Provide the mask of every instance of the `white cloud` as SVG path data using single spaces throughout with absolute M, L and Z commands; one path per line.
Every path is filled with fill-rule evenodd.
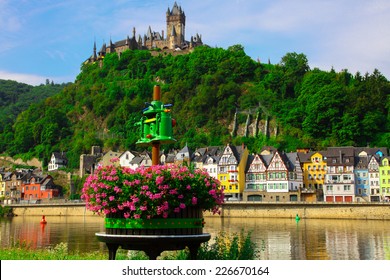
M 35 86 L 42 84 L 45 84 L 47 78 L 55 83 L 62 83 L 73 82 L 74 78 L 70 77 L 51 77 L 35 75 L 31 74 L 19 73 L 13 73 L 5 71 L 0 70 L 0 79 L 7 80 L 11 80 L 16 81 L 20 83 L 24 83 Z

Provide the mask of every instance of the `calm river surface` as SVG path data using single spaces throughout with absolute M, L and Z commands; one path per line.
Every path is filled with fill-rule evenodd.
M 231 233 L 238 233 L 243 229 L 247 231 L 252 231 L 252 237 L 260 249 L 259 259 L 268 260 L 390 260 L 390 221 L 342 220 L 325 220 L 305 219 L 297 222 L 293 219 L 247 218 L 207 218 L 204 230 L 212 235 L 212 239 L 218 232 L 223 231 Z M 95 238 L 95 232 L 104 232 L 104 219 L 100 217 L 68 217 L 46 216 L 47 223 L 44 227 L 40 223 L 40 217 L 34 216 L 25 217 L 19 216 L 17 217 L 0 219 L 0 248 L 6 248 L 17 242 L 26 242 L 33 248 L 41 248 L 52 247 L 62 242 L 67 243 L 69 250 L 83 252 L 100 250 L 107 253 L 106 246 Z

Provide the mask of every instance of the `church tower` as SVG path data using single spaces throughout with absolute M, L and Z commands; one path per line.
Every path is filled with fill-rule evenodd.
M 181 46 L 182 46 L 185 41 L 185 14 L 182 10 L 180 5 L 179 7 L 175 1 L 172 11 L 168 8 L 166 15 L 167 29 L 166 40 L 170 42 L 174 45 Z

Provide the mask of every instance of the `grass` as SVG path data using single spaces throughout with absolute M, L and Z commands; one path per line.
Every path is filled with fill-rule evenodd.
M 3 248 L 0 252 L 0 259 L 3 260 L 103 260 L 107 259 L 106 254 L 98 251 L 89 253 L 69 252 L 67 243 L 61 243 L 57 244 L 54 248 L 42 249 L 32 249 L 28 244 L 23 242 L 24 243 L 17 243 L 13 244 L 10 248 Z
M 12 214 L 12 208 L 8 206 L 4 206 L 0 205 L 0 217 L 6 216 L 10 214 Z
M 225 232 L 221 232 L 211 241 L 202 244 L 198 252 L 198 260 L 252 260 L 257 258 L 258 251 L 255 244 L 251 239 L 251 234 L 242 231 L 238 234 L 229 234 Z M 14 243 L 11 247 L 0 250 L 0 259 L 3 260 L 107 260 L 109 254 L 99 251 L 86 253 L 74 252 L 69 252 L 67 243 L 63 243 L 57 244 L 54 248 L 42 249 L 32 249 L 27 243 Z M 118 249 L 116 256 L 116 260 L 149 260 L 144 252 L 140 251 L 131 251 Z M 177 251 L 167 251 L 162 253 L 159 259 L 166 260 L 189 260 L 189 249 Z

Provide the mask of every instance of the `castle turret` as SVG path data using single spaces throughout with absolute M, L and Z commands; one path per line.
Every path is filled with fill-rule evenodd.
M 168 7 L 167 16 L 167 36 L 171 36 L 174 32 L 176 37 L 174 40 L 175 40 L 174 45 L 182 46 L 184 44 L 185 40 L 185 19 L 186 19 L 185 15 L 180 6 L 178 6 L 176 2 L 175 2 L 171 12 Z

